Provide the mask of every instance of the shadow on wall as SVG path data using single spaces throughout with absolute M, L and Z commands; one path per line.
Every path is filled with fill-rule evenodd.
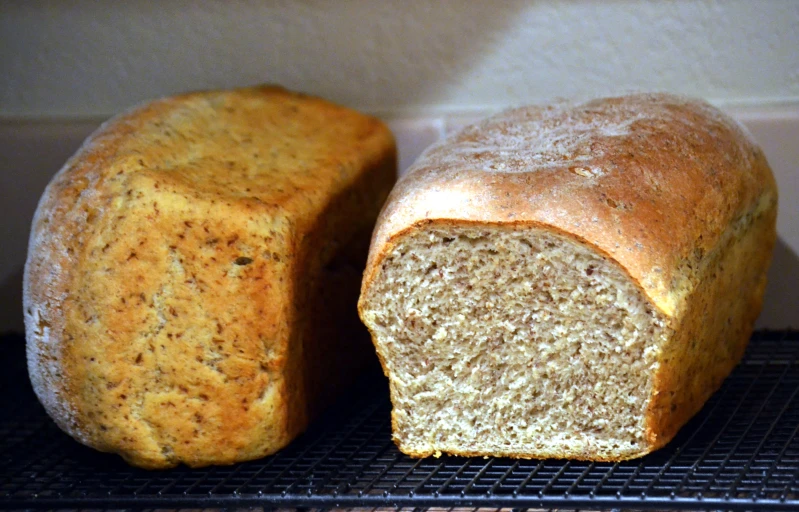
M 501 2 L 405 2 L 405 10 L 393 2 L 365 2 L 315 3 L 300 16 L 288 16 L 282 26 L 285 40 L 292 42 L 282 50 L 287 54 L 296 54 L 296 45 L 300 45 L 302 54 L 311 56 L 310 61 L 336 62 L 336 66 L 326 66 L 310 75 L 327 75 L 326 79 L 309 83 L 306 78 L 309 72 L 291 73 L 273 64 L 252 75 L 255 81 L 267 80 L 269 72 L 276 72 L 283 85 L 323 96 L 350 106 L 380 113 L 403 112 L 407 109 L 424 111 L 434 105 L 452 106 L 454 91 L 474 81 L 473 74 L 478 63 L 495 56 L 503 41 L 523 12 L 531 8 L 531 3 L 524 0 Z M 316 39 L 307 37 L 308 23 L 318 30 Z M 272 38 L 257 40 L 256 45 L 274 44 Z M 352 19 L 360 19 L 359 23 L 353 24 Z
M 755 327 L 783 328 L 790 327 L 799 328 L 799 257 L 784 240 L 778 238 L 775 247 L 766 289 L 763 310 L 757 322 Z
M 192 89 L 223 88 L 269 82 L 321 96 L 346 105 L 377 112 L 387 109 L 415 108 L 452 102 L 451 88 L 470 87 L 476 65 L 502 48 L 503 41 L 525 10 L 537 5 L 523 0 L 497 2 L 379 1 L 309 1 L 297 2 L 200 3 L 189 7 L 183 2 L 123 2 L 106 9 L 93 8 L 86 2 L 26 6 L 9 11 L 4 25 L 0 19 L 0 62 L 6 61 L 2 68 L 19 82 L 33 84 L 16 103 L 0 89 L 0 105 L 11 113 L 29 103 L 32 109 L 67 115 L 71 112 L 102 116 L 155 96 L 172 94 Z M 545 1 L 537 23 L 549 28 L 551 11 Z M 34 31 L 27 13 L 40 11 Z M 62 48 L 53 48 L 53 41 L 64 41 Z M 60 98 L 52 93 L 59 88 L 64 92 Z M 61 83 L 51 83 L 52 77 L 62 77 Z
M 23 270 L 21 266 L 20 268 L 6 276 L 0 283 L 0 336 L 5 332 L 15 332 L 20 333 L 24 332 L 22 301 L 22 282 Z
M 27 245 L 32 219 L 38 200 L 51 177 L 78 148 L 85 137 L 96 128 L 97 122 L 56 123 L 52 122 L 20 122 L 0 123 L 0 201 L 4 213 L 0 218 L 0 232 L 3 242 L 0 246 L 0 332 L 11 330 L 21 332 L 23 328 L 23 320 L 21 310 L 21 286 L 22 269 L 26 257 Z

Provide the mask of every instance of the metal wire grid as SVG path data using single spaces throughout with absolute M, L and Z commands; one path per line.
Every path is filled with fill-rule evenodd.
M 294 506 L 320 508 L 341 506 L 538 507 L 597 509 L 674 509 L 799 510 L 799 411 L 798 332 L 770 332 L 756 335 L 742 363 L 700 413 L 681 432 L 669 446 L 642 459 L 617 463 L 599 463 L 548 460 L 542 461 L 446 457 L 415 460 L 401 454 L 391 442 L 387 390 L 381 378 L 373 376 L 359 386 L 361 393 L 351 395 L 291 446 L 272 457 L 233 466 L 194 470 L 182 468 L 158 473 L 129 468 L 116 457 L 93 452 L 69 439 L 45 416 L 26 383 L 20 350 L 9 350 L 7 368 L 0 391 L 0 508 L 94 508 Z

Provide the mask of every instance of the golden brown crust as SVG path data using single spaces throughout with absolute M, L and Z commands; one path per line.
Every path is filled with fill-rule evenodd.
M 662 349 L 658 369 L 654 379 L 652 396 L 647 413 L 647 438 L 653 450 L 664 446 L 692 416 L 698 412 L 742 358 L 757 318 L 761 310 L 767 272 L 776 238 L 776 202 L 765 196 L 761 209 L 750 212 L 729 228 L 721 243 L 708 257 L 696 286 L 688 299 L 687 311 L 675 324 L 675 334 Z
M 622 264 L 666 315 L 674 314 L 685 303 L 688 276 L 680 262 L 713 249 L 728 224 L 771 190 L 773 179 L 768 168 L 759 164 L 763 154 L 738 124 L 705 103 L 664 94 L 647 94 L 597 100 L 574 106 L 529 107 L 508 111 L 471 127 L 428 149 L 393 190 L 379 218 L 371 247 L 381 248 L 401 230 L 422 219 L 455 219 L 502 223 L 524 221 L 540 223 L 589 240 Z M 385 251 L 372 249 L 365 282 L 369 281 Z
M 323 406 L 322 399 L 343 386 L 369 353 L 348 344 L 355 322 L 354 315 L 324 315 L 320 301 L 337 291 L 336 303 L 353 305 L 357 297 L 357 258 L 350 247 L 369 229 L 395 177 L 396 150 L 390 131 L 379 121 L 321 100 L 269 86 L 229 91 L 194 93 L 152 102 L 105 123 L 53 179 L 42 198 L 34 220 L 25 275 L 24 296 L 30 373 L 37 395 L 60 427 L 85 444 L 120 454 L 134 465 L 155 468 L 185 463 L 192 466 L 229 463 L 260 457 L 281 448 L 306 427 L 308 420 Z M 311 373 L 325 375 L 325 386 L 309 377 Z M 329 357 L 339 351 L 352 357 Z
M 596 100 L 579 105 L 521 108 L 501 114 L 471 127 L 428 149 L 393 190 L 378 220 L 361 289 L 361 301 L 380 272 L 382 261 L 400 239 L 432 222 L 439 226 L 462 224 L 532 226 L 572 237 L 619 264 L 668 322 L 672 335 L 662 348 L 646 418 L 647 448 L 639 456 L 665 445 L 714 392 L 741 357 L 759 310 L 775 235 L 777 186 L 761 150 L 739 124 L 703 102 L 664 94 L 647 94 Z M 434 454 L 416 452 L 396 440 L 401 450 L 415 457 Z M 454 455 L 491 455 L 465 448 Z M 537 457 L 528 453 L 502 453 L 514 457 Z M 624 460 L 605 458 L 586 453 L 589 460 Z M 363 319 L 365 304 L 358 304 Z M 380 343 L 374 339 L 381 361 Z

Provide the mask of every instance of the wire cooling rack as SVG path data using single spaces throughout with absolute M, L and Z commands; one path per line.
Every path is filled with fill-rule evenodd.
M 128 467 L 116 456 L 97 453 L 71 440 L 50 421 L 32 394 L 25 370 L 22 338 L 10 336 L 0 342 L 0 508 L 116 508 L 363 507 L 546 507 L 587 509 L 754 510 L 799 510 L 799 370 L 799 331 L 756 333 L 743 361 L 703 409 L 667 447 L 642 459 L 618 463 L 599 463 L 550 460 L 539 461 L 447 457 L 414 460 L 400 453 L 391 441 L 387 387 L 381 375 L 371 375 L 300 438 L 275 456 L 234 466 L 149 472 Z

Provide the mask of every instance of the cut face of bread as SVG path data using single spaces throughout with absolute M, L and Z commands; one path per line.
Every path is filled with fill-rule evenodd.
M 391 382 L 395 438 L 404 452 L 424 457 L 442 452 L 464 455 L 491 454 L 521 457 L 554 457 L 614 459 L 634 457 L 648 451 L 645 415 L 658 362 L 658 353 L 665 340 L 666 321 L 618 264 L 576 239 L 536 227 L 473 226 L 432 223 L 399 237 L 382 262 L 378 277 L 362 298 L 363 318 L 372 331 Z

